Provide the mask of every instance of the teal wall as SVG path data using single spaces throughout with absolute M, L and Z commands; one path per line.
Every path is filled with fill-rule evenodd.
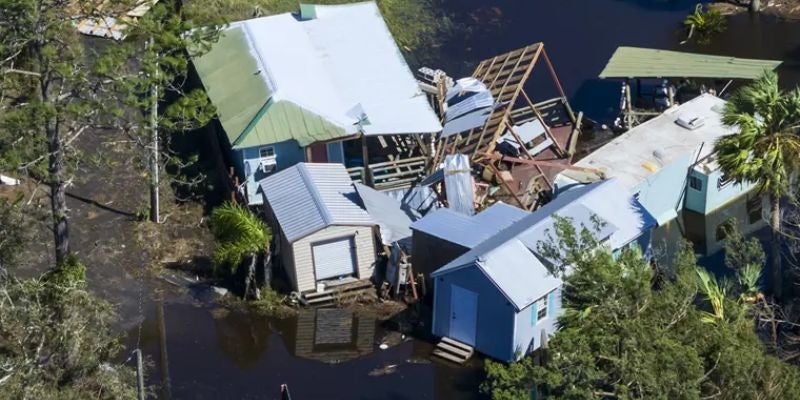
M 251 161 L 250 165 L 257 166 L 259 158 L 259 148 L 269 146 L 274 147 L 275 151 L 277 166 L 276 171 L 287 168 L 304 161 L 304 150 L 300 148 L 296 141 L 293 140 L 262 146 L 233 150 L 233 158 L 237 166 L 237 173 L 241 178 L 246 179 L 246 185 L 248 197 L 248 203 L 251 205 L 263 204 L 263 199 L 258 182 L 268 176 L 256 168 L 252 168 L 248 177 L 244 162 Z
M 691 188 L 687 179 L 687 189 L 685 203 L 685 208 L 689 210 L 703 214 L 708 214 L 736 199 L 753 189 L 754 184 L 749 183 L 738 184 L 731 182 L 719 188 L 718 182 L 722 175 L 721 171 L 717 170 L 707 175 L 693 168 L 688 175 L 691 177 L 695 177 L 703 184 L 700 190 Z

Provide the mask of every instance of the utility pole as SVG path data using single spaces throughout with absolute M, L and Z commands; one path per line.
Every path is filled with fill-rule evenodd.
M 159 183 L 159 148 L 158 125 L 158 86 L 157 82 L 158 74 L 158 63 L 156 54 L 154 78 L 151 87 L 151 108 L 150 112 L 151 132 L 151 141 L 150 172 L 151 176 L 150 189 L 150 218 L 152 222 L 159 223 L 160 219 Z M 154 39 L 151 38 L 150 45 L 152 50 L 154 50 Z
M 145 388 L 144 383 L 144 377 L 143 358 L 141 350 L 137 348 L 134 352 L 136 354 L 137 370 L 137 382 L 138 400 L 145 400 L 146 396 Z

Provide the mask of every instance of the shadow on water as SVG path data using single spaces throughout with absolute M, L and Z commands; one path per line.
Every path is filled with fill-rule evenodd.
M 482 378 L 481 362 L 476 362 L 469 367 L 457 367 L 429 361 L 432 344 L 401 337 L 397 332 L 387 331 L 382 323 L 374 318 L 339 309 L 324 309 L 305 311 L 294 317 L 283 319 L 268 318 L 256 314 L 168 302 L 153 304 L 151 314 L 143 327 L 142 346 L 155 365 L 148 377 L 149 384 L 156 386 L 160 398 L 224 399 L 279 398 L 279 385 L 288 383 L 295 399 L 464 399 L 481 398 L 476 387 Z M 390 347 L 381 351 L 380 343 L 387 343 Z

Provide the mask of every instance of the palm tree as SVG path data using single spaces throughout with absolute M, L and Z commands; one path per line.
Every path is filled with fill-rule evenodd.
M 217 242 L 217 246 L 214 258 L 215 267 L 228 267 L 233 274 L 247 261 L 247 272 L 245 280 L 245 297 L 260 298 L 260 292 L 255 283 L 256 263 L 260 256 L 264 257 L 266 266 L 269 256 L 269 245 L 272 235 L 270 229 L 256 216 L 245 207 L 231 203 L 227 203 L 213 210 L 211 218 L 211 230 Z
M 722 113 L 722 120 L 725 125 L 738 128 L 738 133 L 722 137 L 716 142 L 715 147 L 722 172 L 738 183 L 755 182 L 759 191 L 769 197 L 771 204 L 772 252 L 771 271 L 775 297 L 780 297 L 782 284 L 780 251 L 781 227 L 780 201 L 790 188 L 790 180 L 800 161 L 800 138 L 797 134 L 798 123 L 800 119 L 800 92 L 797 88 L 789 92 L 782 92 L 778 86 L 778 76 L 772 72 L 766 72 L 760 78 L 751 84 L 740 89 L 731 96 Z

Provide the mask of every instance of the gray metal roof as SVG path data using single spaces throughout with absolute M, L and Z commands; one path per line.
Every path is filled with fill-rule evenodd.
M 562 193 L 551 202 L 486 238 L 470 250 L 433 273 L 434 277 L 465 267 L 475 265 L 488 277 L 519 311 L 561 284 L 560 278 L 550 275 L 543 262 L 535 253 L 540 242 L 546 242 L 552 234 L 553 215 L 570 218 L 577 228 L 582 225 L 593 231 L 594 221 L 600 222 L 600 230 L 593 235 L 599 240 L 608 240 L 614 249 L 618 248 L 637 238 L 640 234 L 654 225 L 654 220 L 616 180 L 608 180 L 574 188 Z
M 379 226 L 382 243 L 388 245 L 411 237 L 412 233 L 410 226 L 414 220 L 408 212 L 404 211 L 401 203 L 395 199 L 374 189 L 359 183 L 354 183 L 361 200 L 370 216 L 376 221 Z
M 471 217 L 454 211 L 450 209 L 437 209 L 411 225 L 412 229 L 440 238 L 467 248 L 473 248 L 491 236 L 506 228 L 529 214 L 527 211 L 500 202 Z
M 343 165 L 331 163 L 300 163 L 264 179 L 260 183 L 264 196 L 274 213 L 278 223 L 290 243 L 331 225 L 345 225 L 364 226 L 375 225 L 374 221 L 362 206 L 349 175 Z

